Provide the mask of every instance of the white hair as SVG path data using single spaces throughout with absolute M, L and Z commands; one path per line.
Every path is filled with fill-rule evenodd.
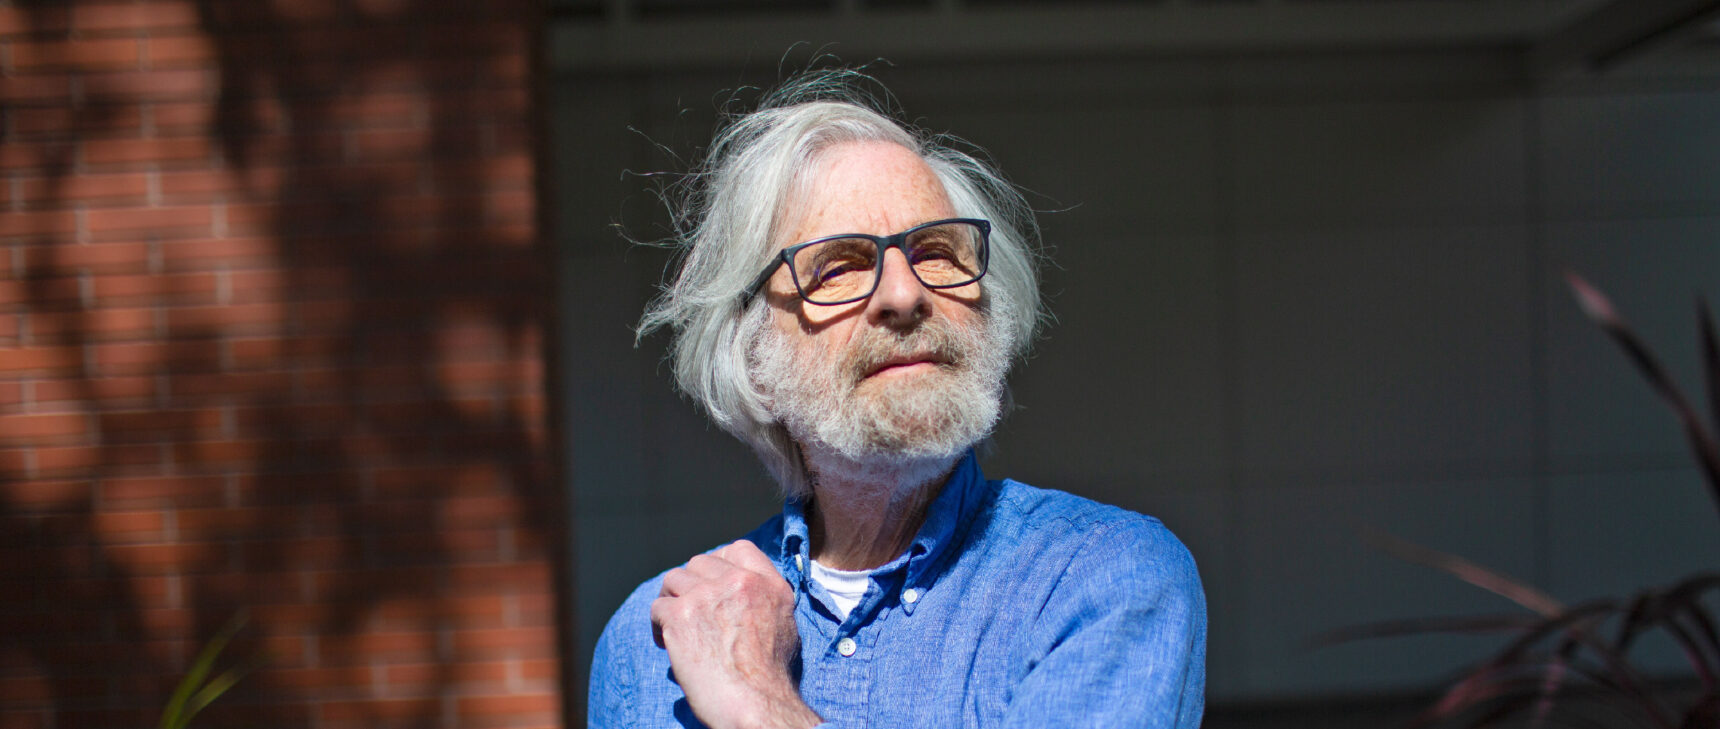
M 984 316 L 1000 319 L 1003 346 L 1012 358 L 1024 354 L 1043 316 L 1037 280 L 1038 229 L 1028 205 L 1018 190 L 981 158 L 956 148 L 966 145 L 949 136 L 931 134 L 892 119 L 861 86 L 872 79 L 852 69 L 824 69 L 802 73 L 766 95 L 756 111 L 731 117 L 713 139 L 702 165 L 666 191 L 674 219 L 674 245 L 682 250 L 678 272 L 647 309 L 636 331 L 639 338 L 667 325 L 674 331 L 669 353 L 678 387 L 702 406 L 714 423 L 752 447 L 786 494 L 806 494 L 808 485 L 798 446 L 769 408 L 769 399 L 755 386 L 749 372 L 749 351 L 769 316 L 763 295 L 743 303 L 741 294 L 776 253 L 779 222 L 785 204 L 822 151 L 844 142 L 890 142 L 914 151 L 939 178 L 958 216 L 988 219 L 993 224 L 988 269 L 982 284 Z

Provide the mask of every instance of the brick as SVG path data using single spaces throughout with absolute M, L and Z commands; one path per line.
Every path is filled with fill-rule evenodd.
M 63 243 L 50 245 L 29 245 L 22 248 L 25 269 L 35 275 L 64 275 L 80 272 L 100 273 L 115 272 L 141 272 L 149 265 L 149 246 L 141 242 L 120 242 L 116 243 L 84 244 Z
M 534 695 L 526 694 L 487 696 L 469 696 L 457 698 L 457 712 L 459 716 L 473 718 L 500 715 L 534 714 L 544 716 L 546 722 L 553 723 L 557 714 L 561 709 L 559 696 L 553 693 L 546 692 Z
M 14 415 L 0 416 L 0 444 L 12 446 L 59 440 L 64 436 L 85 435 L 89 429 L 88 417 L 81 414 L 44 414 L 40 415 Z
M 15 411 L 18 406 L 23 403 L 23 384 L 16 382 L 6 382 L 0 381 L 0 413 Z
M 346 566 L 361 559 L 360 551 L 353 539 L 345 537 L 328 538 L 303 538 L 272 540 L 247 539 L 237 544 L 240 563 L 246 571 L 260 570 L 271 571 L 290 569 L 323 569 Z
M 129 401 L 153 399 L 156 394 L 156 379 L 152 377 L 101 377 L 64 380 L 40 380 L 33 383 L 34 398 L 38 405 L 52 405 L 57 403 L 80 402 L 91 400 L 101 401 L 104 406 L 112 406 Z
M 11 64 L 14 72 L 29 72 L 53 69 L 97 69 L 136 68 L 141 56 L 138 41 L 131 38 L 84 38 L 75 40 L 50 40 L 14 41 L 11 45 Z
M 187 638 L 196 635 L 195 612 L 190 609 L 142 609 L 133 611 L 145 633 L 156 637 Z
M 14 143 L 0 146 L 0 170 L 10 170 L 23 169 L 29 172 L 35 172 L 51 166 L 62 159 L 61 155 L 69 154 L 71 145 L 29 144 Z
M 263 237 L 238 237 L 234 238 L 199 238 L 168 241 L 162 244 L 164 264 L 168 270 L 201 270 L 239 266 L 278 264 L 279 242 Z
M 182 509 L 177 514 L 177 523 L 182 539 L 191 540 L 217 540 L 237 534 L 259 537 L 290 535 L 298 532 L 295 514 L 278 510 L 244 507 L 208 508 Z
M 161 536 L 166 524 L 162 512 L 158 511 L 102 511 L 93 513 L 90 517 L 92 529 L 106 539 L 122 534 L 135 536 L 148 535 Z
M 140 105 L 129 103 L 87 103 L 78 107 L 65 106 L 18 108 L 7 110 L 13 132 L 23 139 L 38 138 L 75 138 L 82 142 L 84 136 L 94 133 L 110 136 L 139 133 L 142 127 L 143 111 Z
M 131 163 L 205 161 L 212 159 L 213 150 L 210 139 L 202 137 L 180 137 L 175 138 L 141 139 L 92 139 L 83 143 L 83 159 L 87 164 L 102 165 Z
M 493 661 L 485 662 L 463 661 L 455 663 L 421 664 L 396 664 L 383 667 L 382 680 L 388 685 L 390 693 L 421 692 L 428 693 L 447 684 L 455 684 L 468 691 L 475 687 L 484 688 L 493 693 L 504 686 L 509 680 L 509 663 L 505 661 Z
M 208 129 L 217 112 L 214 104 L 204 101 L 175 101 L 171 102 L 155 102 L 149 105 L 156 130 L 162 133 L 200 131 Z
M 215 274 L 196 272 L 157 275 L 112 275 L 91 277 L 92 294 L 99 305 L 112 305 L 119 302 L 149 299 L 160 297 L 175 305 L 213 303 L 218 285 Z
M 113 234 L 118 232 L 133 233 L 144 231 L 159 233 L 176 230 L 208 234 L 213 223 L 213 213 L 209 206 L 193 206 L 149 208 L 92 209 L 86 213 L 89 229 L 92 235 Z
M 230 273 L 229 283 L 232 287 L 232 303 L 240 304 L 261 301 L 280 301 L 282 294 L 290 289 L 300 289 L 338 296 L 352 296 L 351 268 L 311 268 L 300 266 L 291 270 L 251 270 Z
M 445 57 L 464 55 L 514 56 L 516 50 L 528 46 L 530 41 L 523 26 L 518 23 L 492 20 L 486 22 L 451 24 L 436 24 L 424 29 L 424 41 L 433 54 Z
M 231 193 L 248 191 L 252 183 L 233 171 L 222 169 L 210 170 L 184 170 L 164 172 L 160 174 L 160 187 L 165 202 L 183 202 L 189 198 L 209 198 L 215 193 Z M 244 174 L 249 175 L 255 171 L 248 170 Z
M 354 158 L 361 161 L 402 159 L 429 151 L 433 142 L 438 141 L 439 130 L 422 129 L 397 129 L 356 131 L 351 134 Z
M 453 628 L 474 627 L 501 627 L 509 598 L 497 595 L 479 596 L 448 595 L 438 597 L 433 605 L 415 600 L 390 601 L 376 605 L 371 611 L 371 622 L 379 630 L 403 630 L 412 626 L 421 626 L 431 618 Z
M 456 467 L 443 465 L 416 467 L 379 468 L 372 472 L 372 483 L 378 497 L 403 496 L 422 494 L 428 484 L 435 484 L 439 495 L 486 495 L 505 494 L 509 492 L 509 478 L 503 465 L 487 463 Z
M 207 65 L 217 60 L 217 56 L 214 43 L 206 36 L 201 35 L 170 37 L 150 37 L 145 42 L 145 56 L 147 65 L 153 68 L 179 67 L 189 65 Z
M 552 586 L 548 565 L 543 563 L 513 563 L 507 564 L 473 565 L 457 565 L 448 569 L 448 581 L 451 592 L 458 594 L 483 594 L 487 591 L 511 589 L 526 592 L 547 592 Z
M 0 5 L 0 37 L 15 35 L 37 30 L 38 22 L 33 13 L 21 6 L 7 5 Z
M 546 658 L 555 656 L 557 641 L 556 630 L 550 626 L 489 629 L 465 629 L 454 632 L 453 644 L 455 657 L 462 659 L 514 657 Z
M 9 236 L 24 236 L 72 233 L 76 227 L 76 219 L 73 212 L 64 210 L 42 210 L 40 211 L 12 211 L 0 216 L 0 237 Z
M 229 340 L 232 366 L 236 369 L 269 369 L 306 363 L 323 363 L 348 360 L 356 342 L 346 336 L 287 336 L 283 337 L 264 337 Z
M 197 341 L 151 342 L 128 342 L 98 343 L 92 345 L 97 371 L 104 376 L 118 376 L 167 371 L 190 372 L 214 371 L 219 366 L 219 349 L 215 342 Z
M 341 666 L 382 662 L 423 662 L 438 659 L 437 638 L 436 633 L 425 631 L 393 633 L 362 633 L 325 639 L 320 656 L 324 666 Z
M 313 632 L 328 623 L 337 611 L 344 607 L 325 603 L 276 603 L 249 607 L 249 614 L 256 624 L 266 626 L 270 632 L 283 634 Z M 255 583 L 264 584 L 279 582 L 296 583 L 300 581 L 301 572 L 264 573 L 249 571 L 237 576 L 249 577 Z M 198 587 L 207 587 L 211 579 L 227 579 L 223 578 L 200 578 Z
M 206 571 L 227 564 L 227 546 L 215 543 L 170 543 L 163 544 L 110 545 L 104 549 L 105 558 L 129 574 L 158 575 L 192 571 Z
M 50 203 L 60 205 L 75 202 L 96 202 L 110 204 L 127 200 L 135 200 L 141 202 L 148 192 L 148 176 L 141 173 L 123 174 L 77 174 L 57 178 L 37 177 L 26 177 L 21 180 L 21 200 L 27 204 Z
M 374 548 L 374 564 L 381 566 L 423 565 L 431 562 L 455 564 L 460 563 L 492 563 L 502 558 L 502 535 L 500 530 L 492 528 L 466 529 L 445 529 L 432 532 L 411 531 L 424 528 L 421 524 L 404 523 L 386 532 L 386 539 L 379 542 Z
M 420 126 L 429 119 L 429 99 L 422 93 L 373 93 L 329 97 L 308 102 L 309 112 L 322 123 L 338 128 L 395 128 Z
M 98 103 L 142 102 L 207 99 L 217 91 L 216 77 L 212 72 L 201 69 L 161 69 L 144 71 L 117 71 L 86 73 L 82 74 L 86 96 Z
M 0 349 L 0 372 L 12 373 L 35 372 L 42 374 L 75 370 L 83 364 L 82 352 L 77 347 L 26 347 L 18 348 Z
M 44 312 L 28 315 L 30 330 L 33 341 L 38 344 L 130 340 L 138 339 L 156 333 L 155 310 L 142 308 L 99 309 L 80 312 Z
M 482 159 L 436 165 L 433 178 L 439 186 L 479 186 L 489 191 L 530 189 L 533 182 L 533 160 L 529 154 L 517 153 L 513 154 L 491 155 Z
M 267 675 L 270 684 L 301 691 L 314 691 L 322 695 L 328 695 L 332 690 L 368 687 L 372 681 L 372 667 L 366 665 L 328 668 L 309 668 L 285 670 L 270 670 Z
M 384 699 L 356 701 L 325 701 L 321 703 L 318 715 L 319 722 L 362 721 L 371 726 L 377 726 L 379 722 L 388 722 L 388 726 L 405 725 L 414 720 L 430 725 L 441 716 L 441 703 L 439 698 L 422 698 L 418 699 Z
M 301 573 L 296 572 L 266 573 L 249 572 L 200 574 L 191 578 L 197 590 L 203 594 L 234 595 L 244 596 L 246 604 L 251 608 L 253 617 L 259 625 L 266 625 L 275 633 L 308 632 L 317 625 L 304 626 L 302 630 L 293 630 L 295 624 L 281 622 L 270 616 L 275 608 L 281 607 L 326 613 L 329 606 L 307 602 L 302 585 Z M 271 660 L 271 666 L 282 666 L 281 662 Z
M 70 21 L 73 30 L 85 32 L 178 29 L 198 28 L 200 24 L 194 4 L 190 2 L 156 2 L 147 4 L 129 3 L 80 3 L 73 6 Z
M 174 402 L 189 403 L 212 397 L 265 393 L 284 393 L 290 391 L 294 382 L 292 374 L 288 372 L 273 371 L 269 372 L 190 374 L 173 375 L 168 385 Z
M 172 336 L 200 335 L 215 329 L 225 332 L 241 331 L 253 334 L 277 332 L 282 329 L 286 314 L 284 307 L 277 303 L 250 304 L 171 308 L 168 313 L 168 328 Z
M 0 282 L 0 304 L 21 304 L 24 311 L 35 309 L 45 310 L 54 308 L 58 305 L 70 304 L 77 305 L 81 300 L 83 285 L 78 278 L 71 277 L 33 279 L 24 281 Z
M 269 404 L 258 407 L 237 407 L 234 414 L 235 423 L 242 433 L 255 433 L 281 427 L 292 427 L 296 433 L 325 432 L 346 432 L 353 428 L 353 407 L 345 403 L 324 403 L 320 404 Z
M 125 477 L 103 478 L 97 487 L 103 504 L 111 507 L 132 506 L 163 506 L 171 504 L 183 508 L 220 503 L 225 499 L 226 478 L 218 476 L 156 476 L 152 477 Z M 187 512 L 180 512 L 182 520 Z M 185 529 L 182 521 L 180 528 Z
M 175 462 L 191 464 L 212 465 L 257 462 L 273 452 L 279 452 L 282 446 L 276 443 L 260 441 L 201 441 L 197 442 L 182 442 L 171 444 Z
M 86 508 L 92 497 L 94 483 L 85 479 L 67 479 L 63 480 L 37 479 L 30 481 L 7 482 L 0 481 L 4 486 L 0 491 L 6 494 L 7 503 L 13 507 L 21 507 L 35 511 L 70 505 Z
M 180 436 L 188 433 L 209 432 L 218 432 L 223 425 L 224 415 L 219 409 L 197 409 L 193 410 L 162 410 L 116 411 L 103 412 L 98 417 L 98 422 L 103 433 L 109 435 L 131 431 L 143 431 L 159 433 L 165 436 Z
M 48 104 L 69 105 L 72 101 L 72 88 L 70 76 L 57 74 L 36 76 L 12 76 L 0 77 L 0 101 L 11 103 Z
M 161 459 L 160 451 L 155 446 L 125 446 L 98 447 L 82 446 L 60 447 L 38 447 L 34 449 L 35 466 L 38 476 L 59 476 L 109 470 L 123 466 L 139 466 L 159 463 Z
M 525 660 L 517 662 L 521 665 L 522 677 L 529 681 L 536 681 L 543 680 L 554 681 L 560 678 L 560 666 L 558 662 L 553 660 Z

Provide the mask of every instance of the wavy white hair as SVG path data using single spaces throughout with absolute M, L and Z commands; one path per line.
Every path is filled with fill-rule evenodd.
M 717 425 L 752 446 L 786 495 L 804 495 L 810 489 L 798 446 L 768 407 L 768 398 L 755 387 L 749 371 L 749 350 L 769 317 L 762 295 L 743 307 L 741 293 L 776 253 L 783 207 L 821 152 L 836 144 L 859 141 L 893 142 L 919 154 L 941 181 L 958 216 L 988 219 L 993 225 L 989 266 L 982 284 L 984 315 L 992 318 L 1011 357 L 1023 355 L 1043 316 L 1037 280 L 1039 233 L 1030 208 L 1018 190 L 978 156 L 956 148 L 966 145 L 947 135 L 932 134 L 894 120 L 862 87 L 874 81 L 856 70 L 826 69 L 801 73 L 765 96 L 756 111 L 731 117 L 713 139 L 702 165 L 666 191 L 674 221 L 674 245 L 682 250 L 675 278 L 648 307 L 636 331 L 639 338 L 665 326 L 674 330 L 669 352 L 678 386 L 700 404 Z

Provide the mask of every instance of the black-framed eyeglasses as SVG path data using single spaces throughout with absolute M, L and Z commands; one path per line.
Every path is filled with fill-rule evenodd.
M 779 266 L 787 264 L 801 299 L 815 305 L 838 305 L 866 299 L 874 293 L 881 277 L 881 263 L 888 248 L 900 249 L 920 283 L 930 289 L 956 288 L 974 283 L 985 275 L 989 259 L 990 222 L 982 219 L 958 218 L 929 222 L 891 236 L 845 234 L 821 238 L 785 248 L 748 286 L 740 300 L 743 307 L 762 290 Z

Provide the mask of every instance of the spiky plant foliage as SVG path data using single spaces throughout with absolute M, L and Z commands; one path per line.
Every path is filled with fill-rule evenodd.
M 1321 642 L 1433 633 L 1503 634 L 1507 642 L 1489 658 L 1461 673 L 1435 702 L 1416 718 L 1412 726 L 1451 725 L 1482 727 L 1523 724 L 1532 727 L 1647 727 L 1655 729 L 1714 729 L 1720 726 L 1720 627 L 1706 599 L 1720 589 L 1720 572 L 1705 571 L 1622 598 L 1602 598 L 1568 606 L 1526 583 L 1457 557 L 1374 532 L 1366 538 L 1378 547 L 1405 560 L 1435 568 L 1508 599 L 1527 610 L 1508 614 L 1406 620 L 1358 627 L 1328 634 Z M 1707 305 L 1699 299 L 1697 305 L 1709 423 L 1679 388 L 1663 366 L 1602 293 L 1574 273 L 1565 276 L 1583 312 L 1617 342 L 1677 416 L 1700 466 L 1711 496 L 1720 509 L 1720 442 L 1716 442 L 1714 424 L 1720 424 L 1720 347 Z M 1631 652 L 1641 639 L 1656 632 L 1667 636 L 1680 647 L 1698 681 L 1694 690 L 1665 689 L 1631 661 Z
M 216 663 L 232 638 L 241 630 L 246 622 L 246 614 L 242 611 L 228 621 L 201 649 L 164 708 L 159 725 L 160 729 L 184 729 L 197 714 L 231 688 L 258 664 L 255 660 L 230 668 L 211 678 Z

